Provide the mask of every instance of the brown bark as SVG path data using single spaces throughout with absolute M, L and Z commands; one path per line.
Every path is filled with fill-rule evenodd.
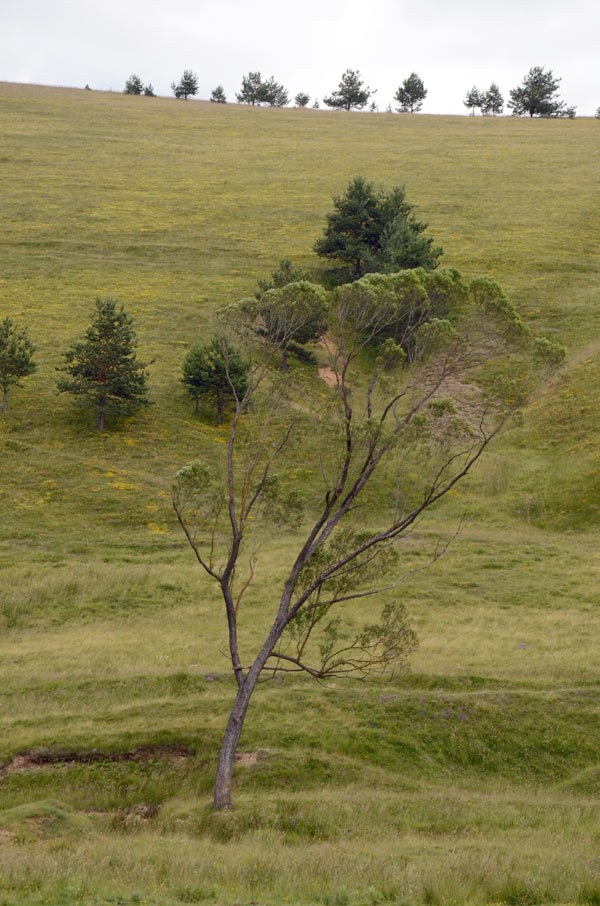
M 104 429 L 104 425 L 105 415 L 104 410 L 100 410 L 98 420 L 98 429 L 101 433 Z

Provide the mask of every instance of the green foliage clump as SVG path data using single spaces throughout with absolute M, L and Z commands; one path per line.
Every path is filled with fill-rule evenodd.
M 8 390 L 10 386 L 19 386 L 21 378 L 25 377 L 34 372 L 37 366 L 33 359 L 35 347 L 30 341 L 27 328 L 18 328 L 10 318 L 6 317 L 0 324 L 0 385 L 3 390 L 2 412 L 7 410 L 7 402 Z
M 98 416 L 98 430 L 103 431 L 106 415 L 125 416 L 148 404 L 146 363 L 137 361 L 135 350 L 137 340 L 131 320 L 121 305 L 118 309 L 116 300 L 110 298 L 98 299 L 96 301 L 96 312 L 83 342 L 74 343 L 64 354 L 66 364 L 60 369 L 68 375 L 57 380 L 59 392 L 68 392 L 80 400 L 82 405 L 96 409 Z
M 319 339 L 327 328 L 328 306 L 326 294 L 323 288 L 306 280 L 299 280 L 291 283 L 286 283 L 262 293 L 258 298 L 246 298 L 225 307 L 220 311 L 221 319 L 239 331 L 245 331 L 248 335 L 263 339 L 282 353 L 281 370 L 286 371 L 288 352 L 298 344 L 302 345 Z M 285 275 L 283 266 L 280 274 Z M 272 277 L 278 276 L 276 271 Z
M 187 354 L 183 363 L 183 382 L 188 392 L 195 400 L 195 407 L 198 412 L 199 397 L 206 395 L 213 396 L 216 405 L 218 426 L 222 424 L 224 405 L 228 399 L 237 400 L 244 396 L 248 384 L 249 364 L 225 337 L 216 336 L 207 344 L 197 344 Z
M 258 285 L 257 298 L 260 298 L 261 295 L 271 289 L 280 288 L 288 284 L 309 279 L 309 275 L 301 269 L 295 268 L 290 259 L 281 259 L 279 263 L 279 268 L 271 273 L 271 280 L 259 280 Z
M 388 191 L 375 189 L 373 185 L 362 177 L 356 177 L 349 184 L 344 195 L 333 198 L 334 211 L 327 215 L 327 224 L 323 237 L 315 242 L 314 249 L 319 256 L 342 262 L 347 268 L 350 279 L 357 279 L 367 273 L 374 272 L 390 273 L 406 268 L 423 267 L 431 271 L 436 267 L 443 250 L 439 247 L 435 247 L 433 238 L 424 235 L 427 224 L 417 220 L 414 214 L 414 206 L 406 200 L 406 194 L 403 186 L 397 186 Z

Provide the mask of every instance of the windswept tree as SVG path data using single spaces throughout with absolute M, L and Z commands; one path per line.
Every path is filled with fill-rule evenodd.
M 144 86 L 142 81 L 140 77 L 134 74 L 132 74 L 127 80 L 125 84 L 124 93 L 127 94 L 141 95 L 144 90 Z
M 295 96 L 294 101 L 297 107 L 301 108 L 305 108 L 308 104 L 310 100 L 310 96 L 304 92 L 300 92 Z
M 135 351 L 137 340 L 132 321 L 122 306 L 118 307 L 116 300 L 110 298 L 100 299 L 96 300 L 95 314 L 82 342 L 75 343 L 64 353 L 65 363 L 61 369 L 66 376 L 59 378 L 57 384 L 59 391 L 72 394 L 82 407 L 95 409 L 98 419 L 98 431 L 104 431 L 106 415 L 122 417 L 148 405 L 146 363 L 138 362 Z
M 177 99 L 183 98 L 185 101 L 190 96 L 195 96 L 198 92 L 199 88 L 197 75 L 192 70 L 184 70 L 183 74 L 179 82 L 173 82 L 171 85 L 171 90 Z
M 397 90 L 394 98 L 400 105 L 397 112 L 409 112 L 411 113 L 420 111 L 424 100 L 427 95 L 427 91 L 421 78 L 413 71 Z
M 217 335 L 207 344 L 197 344 L 191 348 L 184 360 L 182 381 L 188 392 L 195 400 L 195 410 L 198 411 L 199 399 L 204 396 L 209 396 L 214 400 L 217 414 L 217 426 L 222 424 L 224 407 L 229 400 L 234 406 L 246 393 L 248 381 L 249 364 L 235 347 L 222 335 Z
M 216 88 L 212 90 L 211 94 L 210 101 L 216 103 L 226 103 L 227 101 L 226 95 L 223 86 L 219 84 Z
M 479 90 L 476 86 L 473 86 L 467 93 L 463 103 L 471 112 L 471 115 L 475 116 L 475 111 L 477 108 L 481 109 L 485 101 L 484 93 Z
M 314 249 L 318 255 L 341 262 L 348 267 L 350 279 L 356 279 L 370 272 L 391 272 L 413 267 L 435 268 L 443 250 L 433 245 L 434 239 L 425 235 L 427 224 L 418 220 L 414 214 L 414 206 L 407 201 L 404 186 L 397 186 L 388 191 L 378 190 L 362 177 L 356 177 L 351 181 L 343 195 L 333 199 L 334 212 L 327 214 L 327 223 L 323 237 L 315 242 Z
M 569 107 L 557 97 L 558 90 L 561 79 L 554 76 L 551 69 L 546 70 L 540 66 L 535 66 L 530 69 L 520 86 L 509 91 L 510 99 L 507 106 L 512 110 L 512 115 L 517 116 L 527 115 L 531 117 L 537 116 L 544 117 L 573 117 L 575 113 L 575 107 Z
M 342 76 L 337 89 L 328 97 L 323 98 L 324 105 L 334 108 L 342 108 L 348 111 L 352 109 L 363 109 L 368 103 L 370 98 L 375 92 L 365 85 L 361 78 L 359 70 L 347 69 Z
M 35 372 L 37 366 L 33 359 L 35 348 L 31 341 L 26 327 L 18 327 L 9 317 L 5 317 L 0 323 L 0 383 L 3 393 L 2 411 L 6 413 L 8 404 L 8 391 L 11 386 L 20 386 L 21 379 Z
M 248 345 L 249 374 L 246 394 L 237 401 L 222 462 L 188 464 L 177 473 L 172 504 L 199 565 L 222 597 L 232 671 L 237 689 L 219 754 L 214 790 L 215 809 L 232 806 L 231 784 L 235 755 L 249 705 L 260 678 L 298 671 L 320 679 L 403 669 L 416 641 L 395 590 L 406 574 L 424 567 L 402 542 L 431 507 L 437 505 L 467 475 L 529 391 L 560 362 L 563 350 L 548 341 L 534 341 L 507 299 L 492 279 L 480 278 L 470 284 L 459 318 L 433 319 L 412 330 L 410 363 L 403 350 L 407 337 L 390 338 L 388 329 L 397 316 L 397 302 L 362 281 L 338 288 L 332 310 L 327 344 L 334 381 L 323 403 L 322 386 L 313 400 L 304 376 L 278 376 L 272 367 L 278 344 L 288 343 L 295 324 L 290 320 L 275 343 L 252 320 L 261 317 L 256 308 L 232 312 L 231 326 Z M 257 552 L 287 532 L 290 543 L 278 548 L 281 581 L 261 581 Z M 256 623 L 247 611 L 258 601 L 262 620 L 271 613 L 263 639 L 254 648 L 243 627 Z M 372 615 L 365 626 L 355 625 L 352 601 L 373 602 Z M 361 502 L 373 492 L 380 502 L 374 521 L 366 520 Z M 313 479 L 302 496 L 296 481 L 297 469 L 310 470 Z M 365 355 L 366 346 L 376 344 L 377 355 Z

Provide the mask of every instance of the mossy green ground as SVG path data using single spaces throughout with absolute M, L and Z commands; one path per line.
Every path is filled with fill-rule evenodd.
M 0 763 L 34 751 L 0 775 L 0 904 L 20 904 L 237 902 L 355 904 L 600 903 L 600 723 L 598 572 L 600 481 L 598 382 L 600 371 L 600 125 L 595 120 L 553 121 L 270 110 L 5 84 L 0 86 L 2 206 L 0 314 L 28 324 L 38 350 L 39 372 L 9 395 L 9 411 L 0 420 L 0 629 Z M 209 330 L 216 307 L 245 295 L 285 257 L 315 273 L 320 266 L 311 249 L 332 199 L 357 173 L 388 187 L 401 182 L 446 253 L 442 263 L 497 278 L 531 326 L 568 344 L 568 366 L 495 446 L 473 476 L 425 522 L 411 556 L 424 558 L 435 539 L 450 537 L 465 514 L 469 520 L 445 557 L 400 587 L 421 640 L 408 677 L 388 684 L 288 680 L 259 688 L 242 739 L 234 813 L 212 815 L 210 785 L 233 688 L 222 649 L 226 636 L 219 602 L 195 566 L 171 514 L 169 488 L 175 469 L 192 458 L 222 456 L 225 434 L 207 410 L 196 417 L 178 379 L 187 346 Z M 61 351 L 84 333 L 96 295 L 116 295 L 136 322 L 141 357 L 150 360 L 152 408 L 99 436 L 94 420 L 53 389 Z M 259 580 L 242 621 L 247 652 L 268 620 L 270 599 L 296 541 L 291 533 L 263 553 Z

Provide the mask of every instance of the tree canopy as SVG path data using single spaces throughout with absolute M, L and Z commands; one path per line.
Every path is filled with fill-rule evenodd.
M 337 89 L 328 97 L 323 98 L 324 105 L 335 108 L 342 108 L 348 111 L 352 109 L 361 109 L 366 106 L 370 98 L 375 92 L 366 86 L 360 76 L 359 70 L 347 69 L 342 76 Z
M 35 372 L 37 366 L 33 359 L 35 348 L 31 341 L 26 327 L 19 327 L 7 316 L 0 324 L 0 385 L 3 391 L 2 412 L 7 411 L 7 401 L 9 386 L 20 386 L 21 379 Z
M 558 89 L 561 79 L 554 76 L 551 69 L 546 70 L 540 66 L 534 66 L 529 71 L 520 86 L 510 90 L 510 98 L 508 105 L 513 115 L 518 116 L 524 115 L 546 117 L 573 117 L 575 113 L 575 107 L 569 107 L 557 97 Z
M 268 290 L 256 298 L 245 299 L 221 309 L 221 318 L 231 329 L 240 330 L 243 324 L 247 334 L 263 338 L 271 348 L 281 352 L 281 370 L 286 371 L 288 354 L 293 343 L 302 345 L 319 339 L 327 327 L 328 305 L 325 292 L 322 287 L 305 280 L 292 281 Z
M 397 112 L 418 112 L 422 107 L 423 101 L 427 95 L 427 91 L 421 78 L 413 71 L 397 90 L 394 98 L 400 105 Z
M 64 354 L 65 364 L 60 370 L 67 374 L 57 381 L 58 391 L 69 393 L 76 397 L 83 406 L 96 409 L 98 417 L 98 430 L 103 431 L 107 413 L 118 417 L 127 415 L 148 404 L 146 364 L 137 360 L 135 351 L 137 341 L 132 322 L 122 306 L 118 307 L 116 300 L 110 298 L 96 300 L 95 314 L 82 342 L 74 343 Z
M 425 235 L 427 224 L 417 220 L 413 212 L 415 206 L 406 201 L 404 186 L 397 186 L 388 191 L 375 189 L 373 185 L 362 177 L 356 177 L 349 184 L 344 195 L 333 198 L 334 211 L 327 215 L 327 223 L 323 237 L 315 242 L 314 249 L 318 255 L 341 262 L 348 267 L 351 280 L 370 272 L 391 272 L 413 267 L 435 268 L 443 249 L 434 246 L 434 239 Z

